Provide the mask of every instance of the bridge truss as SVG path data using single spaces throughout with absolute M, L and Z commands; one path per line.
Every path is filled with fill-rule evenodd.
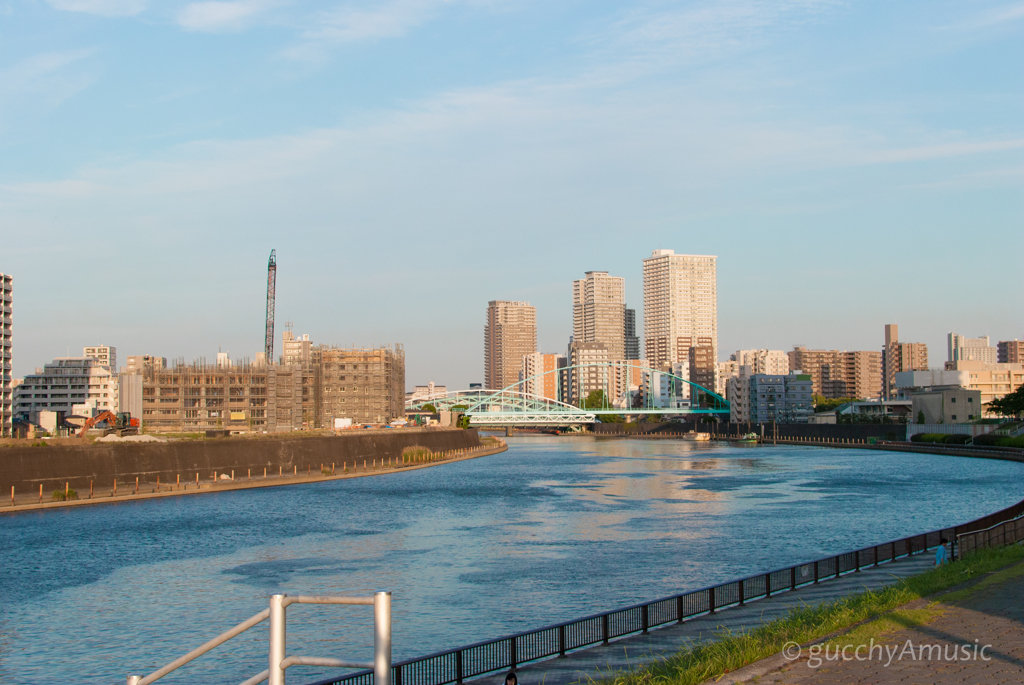
M 421 409 L 429 404 L 439 411 L 459 411 L 469 418 L 470 424 L 476 426 L 567 426 L 593 424 L 603 416 L 619 415 L 708 416 L 729 418 L 729 403 L 719 395 L 678 375 L 627 362 L 590 363 L 563 367 L 532 376 L 502 389 L 475 389 L 453 391 L 417 398 L 407 403 L 407 409 Z M 541 381 L 550 374 L 554 374 L 559 395 L 572 394 L 572 388 L 584 384 L 580 379 L 588 373 L 591 380 L 586 390 L 603 390 L 596 406 L 585 397 L 576 404 L 538 394 L 535 389 L 544 385 Z M 631 385 L 639 385 L 639 393 L 616 392 Z M 596 376 L 601 377 L 597 388 L 592 381 Z

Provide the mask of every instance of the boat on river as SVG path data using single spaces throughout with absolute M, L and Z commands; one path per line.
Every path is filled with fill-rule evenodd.
M 699 433 L 695 431 L 689 431 L 683 435 L 683 440 L 692 441 L 710 441 L 710 433 Z
M 758 441 L 758 435 L 752 432 L 743 435 L 735 442 L 746 444 L 756 444 Z

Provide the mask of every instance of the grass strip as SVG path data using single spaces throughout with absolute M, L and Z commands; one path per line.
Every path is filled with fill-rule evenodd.
M 878 591 L 870 590 L 816 606 L 797 607 L 785 616 L 743 633 L 719 632 L 715 641 L 684 649 L 673 655 L 629 671 L 624 671 L 589 680 L 610 685 L 696 685 L 777 653 L 789 642 L 803 644 L 879 616 L 909 602 L 926 597 L 963 582 L 1005 567 L 1024 558 L 1024 546 L 1012 546 L 991 550 L 982 550 L 964 560 L 945 565 L 899 581 Z M 930 606 L 920 610 L 909 611 L 897 620 L 867 627 L 862 630 L 868 637 L 929 622 L 942 612 L 940 607 Z M 1015 573 L 1018 569 L 1007 569 L 1002 575 Z M 994 577 L 982 582 L 986 584 L 997 581 Z

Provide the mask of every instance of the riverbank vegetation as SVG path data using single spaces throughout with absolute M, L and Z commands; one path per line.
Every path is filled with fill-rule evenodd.
M 993 550 L 982 550 L 964 560 L 941 566 L 918 575 L 898 581 L 895 585 L 876 591 L 868 591 L 817 606 L 794 609 L 788 615 L 745 633 L 720 635 L 718 640 L 681 651 L 667 658 L 632 671 L 610 674 L 599 682 L 609 685 L 696 685 L 780 652 L 788 642 L 804 644 L 882 616 L 901 606 L 1002 568 L 1024 559 L 1024 546 L 1011 546 Z M 923 614 L 913 619 L 922 623 L 929 617 Z

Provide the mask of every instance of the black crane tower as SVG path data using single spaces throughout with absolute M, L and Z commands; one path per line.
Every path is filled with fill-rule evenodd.
M 267 294 L 266 323 L 265 353 L 268 366 L 273 363 L 274 336 L 275 297 L 276 275 L 276 250 L 272 250 L 269 258 L 268 267 Z

